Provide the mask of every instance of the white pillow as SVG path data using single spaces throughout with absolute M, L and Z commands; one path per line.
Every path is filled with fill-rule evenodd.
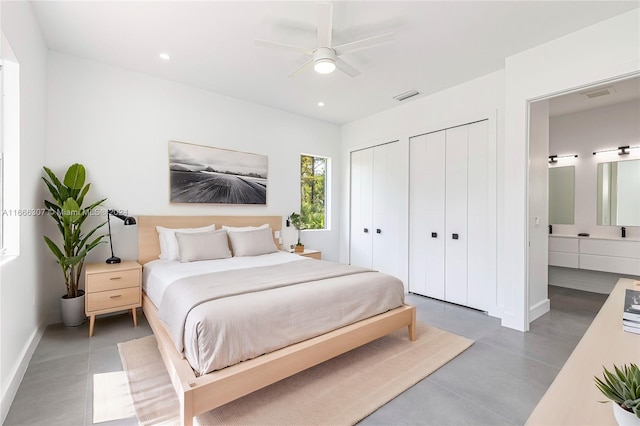
M 180 262 L 187 262 L 230 258 L 231 254 L 228 244 L 227 233 L 226 229 L 208 232 L 198 233 L 192 233 L 174 232 L 178 242 L 179 254 L 179 258 Z
M 160 248 L 161 252 L 159 256 L 160 259 L 173 260 L 179 260 L 178 242 L 175 236 L 175 232 L 190 233 L 209 232 L 215 230 L 215 224 L 210 225 L 198 228 L 179 228 L 177 229 L 167 228 L 160 226 L 155 226 L 159 236 Z
M 228 232 L 229 239 L 230 239 L 234 257 L 250 256 L 254 256 L 276 252 L 278 251 L 273 239 L 271 227 L 235 232 Z
M 222 224 L 222 229 L 226 230 L 229 232 L 242 232 L 255 230 L 260 229 L 269 228 L 269 224 L 262 224 L 264 225 L 256 226 L 234 227 L 223 225 Z

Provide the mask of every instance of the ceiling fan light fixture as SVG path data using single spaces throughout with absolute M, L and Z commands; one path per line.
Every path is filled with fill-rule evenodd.
M 335 62 L 329 58 L 322 58 L 324 59 L 319 59 L 314 62 L 314 69 L 317 73 L 322 74 L 328 74 L 333 72 L 336 68 Z

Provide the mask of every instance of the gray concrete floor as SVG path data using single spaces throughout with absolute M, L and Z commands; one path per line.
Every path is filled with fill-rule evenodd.
M 549 287 L 552 311 L 532 323 L 530 332 L 523 333 L 501 327 L 499 320 L 477 311 L 415 295 L 408 295 L 407 302 L 417 307 L 417 317 L 420 321 L 475 340 L 474 346 L 363 420 L 361 425 L 523 425 L 526 420 L 588 327 L 605 300 L 605 295 L 555 287 Z M 4 425 L 61 425 L 68 426 L 92 424 L 93 374 L 122 370 L 116 343 L 152 334 L 148 324 L 140 313 L 138 328 L 133 328 L 130 314 L 97 317 L 94 337 L 88 338 L 88 324 L 68 329 L 59 324 L 48 327 L 31 361 Z M 136 425 L 137 421 L 133 418 L 101 424 L 110 425 Z

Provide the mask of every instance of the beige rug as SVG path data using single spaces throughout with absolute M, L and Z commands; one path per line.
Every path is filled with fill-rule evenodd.
M 415 342 L 409 342 L 406 328 L 361 347 L 204 414 L 196 418 L 196 424 L 207 425 L 229 424 L 260 425 L 292 424 L 299 425 L 331 425 L 354 424 L 424 378 L 471 346 L 473 341 L 418 322 L 417 330 L 418 338 Z M 140 423 L 144 425 L 173 424 L 178 422 L 179 408 L 178 401 L 152 335 L 144 338 L 122 343 L 118 347 L 124 368 L 128 378 L 135 411 Z
M 123 371 L 93 374 L 93 424 L 129 418 L 133 417 L 135 414 L 126 375 Z

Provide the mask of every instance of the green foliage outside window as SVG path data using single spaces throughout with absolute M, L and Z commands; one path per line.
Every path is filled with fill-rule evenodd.
M 302 221 L 305 229 L 325 229 L 326 225 L 325 216 L 326 175 L 327 167 L 327 158 L 301 155 L 301 211 Z

